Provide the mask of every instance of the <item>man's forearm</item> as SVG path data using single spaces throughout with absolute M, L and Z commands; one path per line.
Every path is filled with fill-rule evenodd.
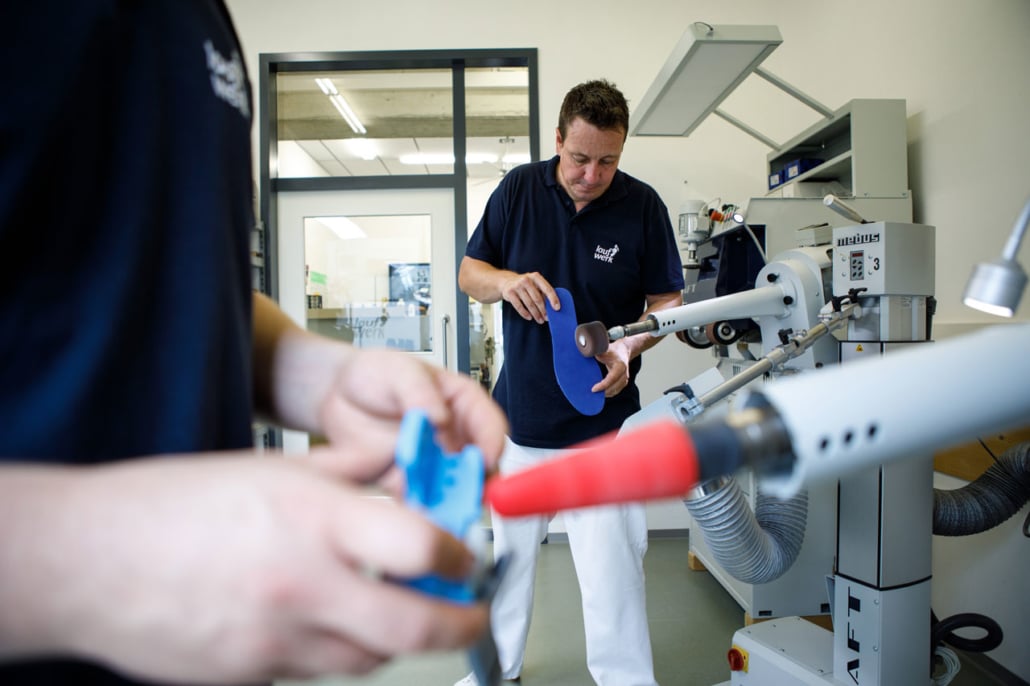
M 460 290 L 470 297 L 482 303 L 487 304 L 499 302 L 503 297 L 502 288 L 505 281 L 517 275 L 513 272 L 497 268 L 485 262 L 473 258 L 465 257 L 461 263 L 458 281 Z
M 353 348 L 341 342 L 311 333 L 297 326 L 275 303 L 263 296 L 255 295 L 254 306 L 254 376 L 256 409 L 270 419 L 287 427 L 312 432 L 320 430 L 318 415 L 319 406 L 328 393 L 339 365 L 353 353 Z

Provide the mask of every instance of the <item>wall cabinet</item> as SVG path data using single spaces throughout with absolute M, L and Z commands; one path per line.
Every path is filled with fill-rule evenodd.
M 839 184 L 843 189 L 842 196 L 858 198 L 908 198 L 907 133 L 906 101 L 899 99 L 855 99 L 838 109 L 831 118 L 821 120 L 769 154 L 767 168 L 771 187 L 775 177 L 780 183 L 770 189 L 769 195 L 776 197 L 801 197 L 793 186 Z

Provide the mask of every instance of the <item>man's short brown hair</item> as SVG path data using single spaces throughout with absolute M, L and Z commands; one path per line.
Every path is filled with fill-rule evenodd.
M 558 128 L 563 140 L 566 136 L 568 126 L 578 117 L 600 130 L 621 130 L 625 139 L 629 126 L 629 116 L 627 100 L 614 84 L 606 80 L 593 80 L 576 85 L 565 96 L 559 114 Z

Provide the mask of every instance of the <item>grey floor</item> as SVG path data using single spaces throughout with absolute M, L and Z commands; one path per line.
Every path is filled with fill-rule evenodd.
M 687 538 L 660 538 L 651 540 L 645 561 L 649 620 L 657 681 L 664 686 L 710 686 L 730 680 L 726 657 L 734 631 L 743 626 L 744 612 L 709 573 L 687 569 L 688 545 Z M 593 683 L 586 668 L 580 598 L 568 545 L 558 541 L 543 545 L 538 571 L 537 593 L 522 682 L 523 686 L 587 686 Z M 404 658 L 362 678 L 333 677 L 303 682 L 280 682 L 280 686 L 450 686 L 469 671 L 465 654 L 455 653 Z M 966 664 L 950 686 L 990 686 L 1023 682 L 999 681 L 986 675 L 973 664 Z

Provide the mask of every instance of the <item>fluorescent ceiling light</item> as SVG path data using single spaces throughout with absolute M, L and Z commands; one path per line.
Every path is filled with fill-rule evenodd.
M 315 81 L 324 94 L 327 95 L 334 106 L 354 132 L 363 135 L 368 132 L 346 100 L 339 92 L 331 80 L 327 78 L 316 78 Z
M 367 238 L 367 234 L 355 223 L 347 217 L 340 216 L 310 217 L 310 221 L 321 225 L 330 231 L 339 239 L 344 240 Z
M 774 26 L 747 26 L 737 25 L 715 26 L 696 21 L 687 30 L 631 116 L 629 135 L 686 136 L 696 128 L 782 42 L 778 28 Z
M 343 118 L 352 129 L 356 133 L 364 135 L 367 131 L 342 95 L 337 93 L 329 97 L 331 101 Z

